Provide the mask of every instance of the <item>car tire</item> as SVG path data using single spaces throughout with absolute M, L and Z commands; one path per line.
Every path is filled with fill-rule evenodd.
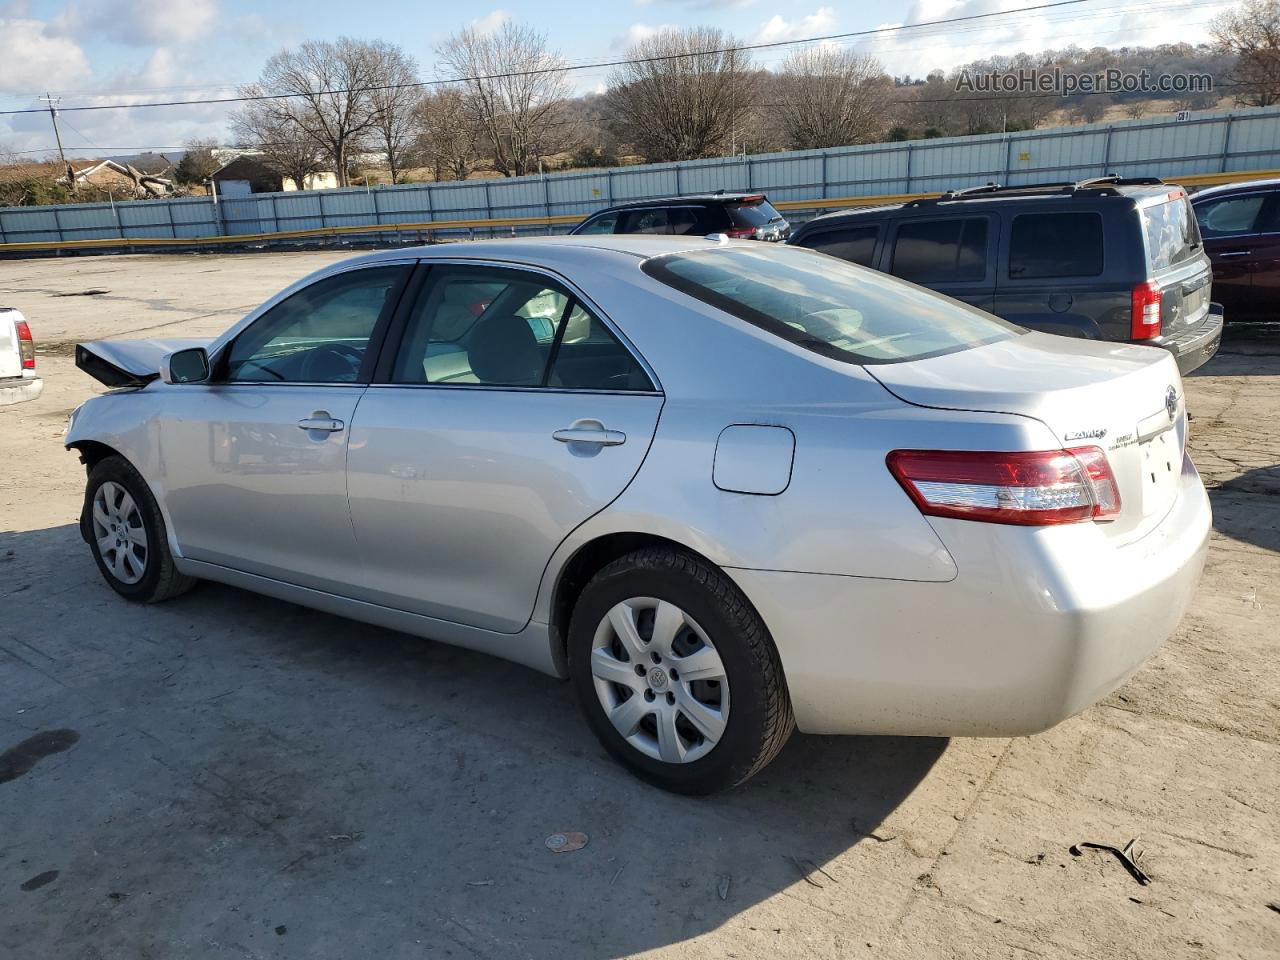
M 737 786 L 765 767 L 783 747 L 795 725 L 781 662 L 767 627 L 736 584 L 708 561 L 677 549 L 649 548 L 623 556 L 604 567 L 586 585 L 573 608 L 568 637 L 569 672 L 589 724 L 610 754 L 644 780 L 673 792 L 702 795 Z
M 196 580 L 177 571 L 168 543 L 164 519 L 148 486 L 134 466 L 117 454 L 103 459 L 90 470 L 81 518 L 81 529 L 104 579 L 121 596 L 136 602 L 155 603 L 170 599 L 191 589 Z

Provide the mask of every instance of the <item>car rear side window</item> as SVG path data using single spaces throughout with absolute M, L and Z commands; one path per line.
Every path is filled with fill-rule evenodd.
M 1168 200 L 1141 208 L 1140 212 L 1145 234 L 1149 264 L 1153 270 L 1161 270 L 1193 258 L 1202 243 L 1195 217 L 1188 202 L 1181 191 L 1175 191 Z
M 892 256 L 891 271 L 895 276 L 922 284 L 981 281 L 986 277 L 988 222 L 986 218 L 905 221 L 899 226 Z
M 879 225 L 868 225 L 832 230 L 827 230 L 805 236 L 796 244 L 863 266 L 871 266 L 879 231 Z
M 1250 234 L 1258 231 L 1258 224 L 1266 198 L 1265 194 L 1258 193 L 1205 202 L 1198 207 L 1197 212 L 1200 227 L 1204 236 L 1214 237 Z
M 629 234 L 670 234 L 669 212 L 664 208 L 649 209 L 631 210 L 623 212 L 621 226 L 619 232 Z
M 845 362 L 871 364 L 907 361 L 950 353 L 1018 335 L 1021 329 L 974 308 L 797 246 L 758 245 L 766 249 L 755 250 L 743 245 L 661 256 L 644 262 L 644 273 L 688 295 L 815 353 Z
M 1099 276 L 1104 270 L 1104 239 L 1102 218 L 1097 212 L 1021 214 L 1014 218 L 1010 235 L 1008 276 L 1013 279 L 1031 279 Z
M 645 391 L 654 389 L 649 379 L 631 353 L 596 316 L 559 283 L 544 275 L 518 270 L 450 265 L 433 268 L 430 283 L 412 306 L 391 377 L 393 383 L 511 387 L 561 387 L 575 389 Z

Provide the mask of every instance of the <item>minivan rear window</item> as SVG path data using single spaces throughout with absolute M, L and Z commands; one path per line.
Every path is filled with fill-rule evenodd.
M 1160 270 L 1186 261 L 1194 257 L 1201 244 L 1201 238 L 1196 220 L 1189 203 L 1179 190 L 1175 198 L 1140 209 L 1144 230 L 1149 264 L 1153 270 Z
M 648 275 L 692 297 L 757 326 L 789 342 L 834 359 L 856 364 L 879 364 L 915 360 L 950 353 L 1009 338 L 1025 331 L 1000 319 L 934 293 L 800 247 L 767 246 L 763 251 L 735 246 L 661 256 L 646 261 L 641 267 Z

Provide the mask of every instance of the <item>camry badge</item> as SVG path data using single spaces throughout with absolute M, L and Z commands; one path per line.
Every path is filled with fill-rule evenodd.
M 1167 413 L 1171 422 L 1176 418 L 1178 399 L 1178 395 L 1176 390 L 1171 384 L 1167 389 L 1164 404 Z

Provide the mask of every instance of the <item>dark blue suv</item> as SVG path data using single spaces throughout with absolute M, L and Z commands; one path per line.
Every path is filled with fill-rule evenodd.
M 863 208 L 816 217 L 796 230 L 789 241 L 917 283 L 1029 328 L 1069 336 L 1149 344 L 1171 350 L 1185 375 L 1216 354 L 1222 334 L 1222 310 L 1211 302 L 1211 265 L 1184 189 L 1157 179 L 1112 176 L 1077 182 L 1008 187 L 992 184 L 898 204 Z

